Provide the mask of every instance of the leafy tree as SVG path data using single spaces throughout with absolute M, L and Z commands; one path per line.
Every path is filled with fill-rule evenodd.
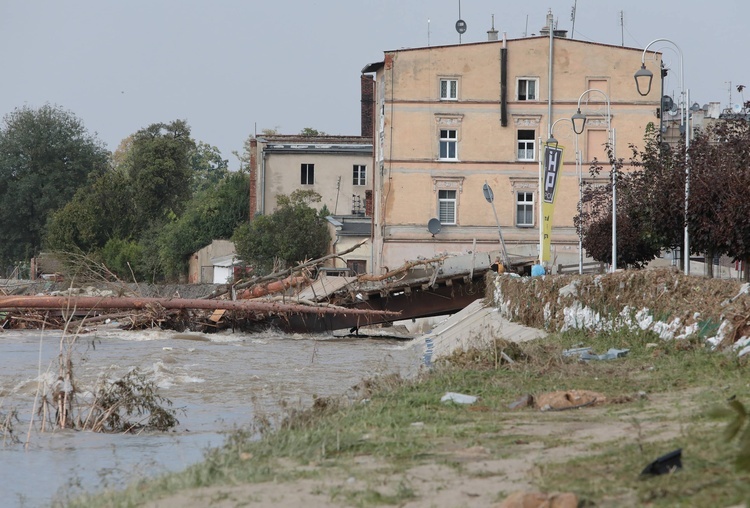
M 190 162 L 193 172 L 193 178 L 192 189 L 193 193 L 199 192 L 217 184 L 223 178 L 229 173 L 228 165 L 230 161 L 223 159 L 218 148 L 207 144 L 203 142 L 198 142 L 195 147 L 190 153 Z
M 257 216 L 249 222 L 238 227 L 233 236 L 238 255 L 247 262 L 254 265 L 257 272 L 266 273 L 272 269 L 275 259 L 287 266 L 309 259 L 321 258 L 327 251 L 330 241 L 330 236 L 324 220 L 309 203 L 320 201 L 321 196 L 313 191 L 296 190 L 290 196 L 282 195 L 277 196 L 278 209 L 270 215 Z
M 726 119 L 716 123 L 706 131 L 698 134 L 690 146 L 690 187 L 688 221 L 692 252 L 705 252 L 707 265 L 711 267 L 714 255 L 728 254 L 734 258 L 745 261 L 746 267 L 750 261 L 750 202 L 747 198 L 747 190 L 750 186 L 750 126 L 745 119 Z M 750 275 L 746 269 L 745 274 L 746 280 L 750 280 Z
M 309 137 L 320 136 L 324 136 L 327 134 L 324 132 L 310 127 L 306 127 L 301 130 L 300 135 L 303 136 Z
M 166 225 L 159 235 L 159 254 L 167 277 L 176 277 L 185 273 L 190 255 L 215 239 L 229 239 L 238 225 L 247 221 L 249 212 L 249 179 L 247 173 L 235 172 L 228 175 L 215 187 L 204 191 L 193 198 L 182 217 Z
M 133 216 L 134 205 L 133 188 L 125 174 L 118 170 L 110 170 L 78 191 L 70 202 L 51 216 L 47 226 L 44 241 L 45 249 L 54 251 L 73 252 L 81 251 L 87 253 L 100 249 L 112 238 L 131 239 L 135 232 L 137 218 Z
M 651 204 L 644 200 L 642 172 L 623 172 L 623 159 L 615 159 L 610 145 L 607 149 L 610 162 L 617 170 L 617 267 L 629 267 L 642 268 L 660 252 L 659 243 L 653 235 L 649 234 L 651 218 Z M 594 260 L 612 264 L 612 183 L 610 174 L 606 185 L 589 184 L 583 191 L 585 209 L 574 219 L 575 224 L 583 230 L 582 245 Z M 597 178 L 603 169 L 595 162 L 591 169 L 591 175 Z
M 154 221 L 159 222 L 162 218 L 179 216 L 192 196 L 193 174 L 190 158 L 191 151 L 195 149 L 195 143 L 190 137 L 190 127 L 182 120 L 176 120 L 169 124 L 157 123 L 139 131 L 134 135 L 131 147 L 127 154 L 124 165 L 128 172 L 129 179 L 134 189 L 134 215 L 138 220 L 138 226 L 141 231 Z
M 3 240 L 0 244 L 0 262 L 3 266 L 10 262 L 31 257 L 40 250 L 45 226 L 50 215 L 68 202 L 74 195 L 77 189 L 103 173 L 107 167 L 108 152 L 100 141 L 88 133 L 81 121 L 71 113 L 57 106 L 46 105 L 36 110 L 27 106 L 15 110 L 4 117 L 4 124 L 0 132 L 0 229 L 3 233 Z

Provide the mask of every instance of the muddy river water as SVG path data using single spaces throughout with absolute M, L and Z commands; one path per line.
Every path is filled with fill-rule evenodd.
M 103 376 L 114 380 L 136 366 L 158 385 L 160 394 L 172 401 L 174 407 L 185 411 L 178 414 L 180 424 L 173 432 L 132 435 L 99 434 L 72 430 L 39 433 L 38 424 L 28 431 L 39 383 L 56 378 L 61 334 L 56 331 L 0 331 L 0 416 L 6 416 L 15 409 L 20 421 L 13 422 L 13 429 L 20 442 L 12 443 L 0 434 L 0 506 L 44 507 L 83 490 L 92 491 L 107 487 L 120 487 L 133 478 L 182 469 L 200 460 L 206 448 L 222 444 L 226 431 L 249 425 L 255 413 L 278 415 L 280 402 L 306 408 L 314 396 L 340 395 L 363 378 L 392 373 L 411 376 L 421 367 L 418 352 L 405 342 L 384 339 L 336 338 L 326 335 L 285 335 L 275 332 L 259 333 L 182 334 L 160 331 L 124 332 L 113 326 L 78 336 L 73 356 L 76 389 L 84 393 Z

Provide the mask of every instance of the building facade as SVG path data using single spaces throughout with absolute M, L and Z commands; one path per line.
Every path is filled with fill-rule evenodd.
M 551 236 L 552 264 L 578 261 L 579 237 L 573 221 L 578 209 L 581 182 L 590 183 L 589 168 L 593 160 L 605 161 L 599 179 L 603 184 L 609 180 L 606 145 L 613 138 L 616 156 L 628 159 L 630 142 L 641 147 L 647 124 L 658 123 L 659 91 L 642 98 L 636 90 L 633 74 L 640 68 L 642 50 L 567 39 L 562 32 L 546 35 L 508 40 L 386 51 L 383 61 L 367 65 L 362 72 L 374 81 L 373 136 L 374 154 L 373 273 L 381 273 L 419 257 L 430 258 L 443 253 L 498 250 L 500 228 L 508 253 L 512 256 L 539 256 L 540 239 L 540 197 L 542 145 L 553 136 L 564 149 L 563 164 L 558 180 Z M 570 120 L 580 105 L 587 119 L 583 133 L 575 135 Z M 661 64 L 659 52 L 645 63 L 656 75 Z M 482 193 L 485 182 L 493 190 L 494 200 L 491 205 Z M 576 144 L 582 163 L 576 166 Z
M 260 135 L 250 139 L 250 144 L 251 214 L 270 214 L 277 208 L 277 195 L 289 195 L 297 189 L 316 191 L 322 197 L 321 202 L 311 205 L 319 209 L 325 205 L 331 214 L 365 216 L 366 206 L 366 191 L 371 191 L 373 184 L 372 159 L 372 138 L 356 136 L 334 136 Z

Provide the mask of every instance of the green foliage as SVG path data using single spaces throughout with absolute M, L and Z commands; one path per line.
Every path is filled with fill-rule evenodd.
M 306 127 L 301 130 L 300 135 L 303 136 L 313 137 L 316 136 L 324 136 L 327 134 L 324 132 L 310 127 Z
M 73 196 L 77 189 L 104 172 L 107 166 L 108 153 L 101 142 L 87 132 L 82 122 L 71 113 L 56 106 L 46 105 L 36 110 L 27 106 L 15 110 L 4 117 L 4 124 L 0 132 L 0 229 L 3 233 L 3 240 L 0 244 L 0 267 L 10 262 L 31 257 L 40 250 L 45 226 L 51 214 L 66 204 Z
M 44 249 L 63 252 L 91 252 L 102 248 L 110 238 L 130 238 L 137 232 L 135 224 L 138 220 L 134 216 L 133 189 L 126 174 L 118 170 L 110 170 L 79 190 L 70 202 L 51 216 L 47 226 L 44 242 Z
M 249 213 L 249 179 L 246 172 L 229 173 L 216 187 L 210 188 L 195 196 L 191 201 L 184 214 L 177 220 L 166 225 L 159 235 L 159 255 L 163 263 L 165 275 L 171 279 L 186 272 L 189 256 L 215 239 L 229 239 L 239 224 L 247 221 Z
M 137 242 L 114 238 L 107 242 L 102 250 L 101 255 L 103 262 L 108 269 L 117 274 L 121 278 L 131 278 L 131 269 L 138 279 L 142 273 L 135 273 L 142 265 L 141 261 L 143 249 Z
M 193 170 L 191 166 L 190 153 L 195 147 L 195 143 L 190 137 L 190 128 L 183 120 L 176 120 L 169 124 L 157 123 L 139 131 L 134 135 L 132 145 L 124 163 L 127 170 L 130 182 L 134 189 L 134 208 L 133 215 L 136 219 L 139 231 L 146 227 L 152 221 L 168 217 L 172 214 L 179 216 L 192 196 Z
M 193 173 L 192 192 L 196 193 L 216 185 L 220 181 L 229 174 L 228 159 L 223 159 L 219 150 L 215 147 L 199 141 L 190 153 L 190 163 Z
M 256 267 L 257 272 L 267 272 L 271 270 L 276 259 L 288 267 L 301 261 L 322 257 L 327 251 L 330 241 L 330 236 L 325 222 L 314 208 L 310 207 L 309 203 L 320 201 L 320 195 L 312 191 L 296 190 L 290 196 L 282 195 L 277 197 L 278 208 L 273 214 L 255 217 L 251 222 L 241 225 L 235 232 L 233 238 L 239 257 Z
M 724 437 L 729 443 L 737 437 L 738 445 L 737 455 L 735 459 L 735 465 L 738 470 L 747 472 L 750 471 L 750 416 L 744 405 L 738 399 L 733 399 L 728 402 L 728 407 L 716 407 L 709 412 L 709 416 L 719 419 L 729 419 L 724 432 Z
M 170 400 L 158 394 L 156 384 L 137 369 L 133 369 L 121 378 L 113 382 L 103 382 L 95 393 L 95 398 L 91 412 L 84 427 L 98 432 L 132 432 L 143 429 L 166 431 L 179 424 L 175 410 L 170 408 L 173 404 Z

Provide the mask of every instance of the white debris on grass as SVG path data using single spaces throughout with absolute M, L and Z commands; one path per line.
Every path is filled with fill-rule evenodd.
M 738 357 L 744 356 L 745 354 L 750 353 L 750 337 L 746 336 L 742 336 L 733 346 L 733 348 L 737 353 Z

